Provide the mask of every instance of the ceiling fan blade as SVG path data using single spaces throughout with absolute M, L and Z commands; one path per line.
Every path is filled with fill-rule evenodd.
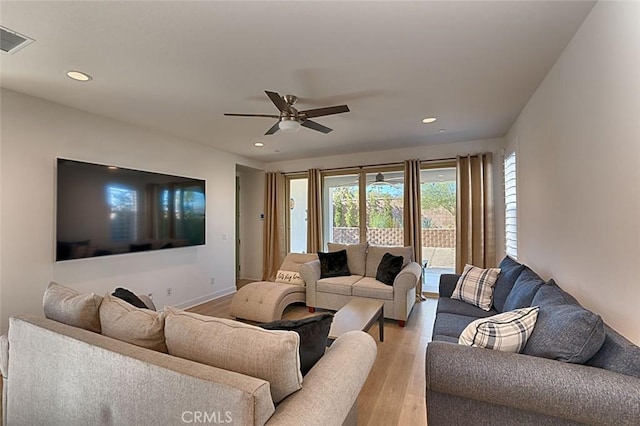
M 271 135 L 278 131 L 279 129 L 279 121 L 278 121 L 264 134 L 267 135 Z
M 350 110 L 347 105 L 341 105 L 337 106 L 312 109 L 300 112 L 301 116 L 303 114 L 308 118 L 312 118 L 316 117 L 329 115 L 342 113 L 349 112 Z
M 301 122 L 301 126 L 307 127 L 307 128 L 321 132 L 326 134 L 331 132 L 333 130 L 332 129 L 310 120 L 305 120 Z
M 265 91 L 265 92 L 270 99 L 274 104 L 280 111 L 285 111 L 290 112 L 289 106 L 287 104 L 279 94 L 275 92 Z
M 224 113 L 225 116 L 247 117 L 257 117 L 276 118 L 280 118 L 280 116 L 279 115 L 261 114 L 250 114 L 230 113 Z

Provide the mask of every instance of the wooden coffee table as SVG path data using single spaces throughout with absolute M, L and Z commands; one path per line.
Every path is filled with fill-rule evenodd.
M 328 339 L 330 344 L 341 335 L 347 332 L 356 330 L 363 331 L 368 331 L 377 319 L 379 323 L 379 336 L 380 342 L 384 342 L 384 302 L 380 300 L 361 298 L 353 298 L 342 308 L 336 312 L 330 329 Z

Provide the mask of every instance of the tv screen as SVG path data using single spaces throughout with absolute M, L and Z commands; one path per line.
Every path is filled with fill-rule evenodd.
M 205 244 L 205 180 L 141 171 L 58 158 L 57 168 L 56 261 L 200 245 Z

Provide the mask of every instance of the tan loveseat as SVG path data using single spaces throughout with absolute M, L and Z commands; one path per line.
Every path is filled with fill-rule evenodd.
M 200 344 L 191 352 L 199 352 L 202 342 L 215 350 L 229 348 L 240 357 L 251 356 L 267 359 L 268 369 L 281 369 L 277 374 L 293 377 L 297 389 L 278 396 L 272 383 L 258 378 L 142 347 L 49 319 L 31 316 L 11 317 L 8 335 L 0 340 L 0 363 L 3 379 L 3 425 L 181 425 L 187 423 L 231 423 L 237 425 L 356 425 L 356 400 L 375 360 L 377 349 L 372 337 L 363 332 L 352 332 L 341 335 L 304 377 L 281 366 L 276 366 L 271 352 L 281 350 L 282 344 L 268 346 L 258 337 L 252 345 L 245 342 L 238 348 L 237 333 L 248 327 L 254 335 L 276 333 L 294 352 L 286 352 L 294 365 L 299 362 L 296 344 L 297 333 L 289 331 L 270 331 L 229 320 L 214 319 L 169 309 L 168 319 L 171 315 L 181 318 L 173 321 L 173 331 L 166 320 L 167 345 L 171 353 L 169 333 L 186 342 L 200 338 Z M 216 328 L 207 328 L 205 333 L 194 332 L 194 328 L 208 321 Z M 228 339 L 222 343 L 225 333 Z
M 316 260 L 302 265 L 299 272 L 306 283 L 306 303 L 310 310 L 317 308 L 338 310 L 348 303 L 352 298 L 357 297 L 378 299 L 384 301 L 384 314 L 385 318 L 398 320 L 399 325 L 403 327 L 414 305 L 416 296 L 416 286 L 421 276 L 421 269 L 419 264 L 412 261 L 413 253 L 411 247 L 390 247 L 370 245 L 366 243 L 347 245 L 328 243 L 329 251 L 333 252 L 346 249 L 348 266 L 351 275 L 327 278 L 321 278 L 320 261 Z M 378 267 L 385 253 L 389 253 L 395 256 L 404 256 L 403 268 L 396 277 L 391 287 L 375 279 Z

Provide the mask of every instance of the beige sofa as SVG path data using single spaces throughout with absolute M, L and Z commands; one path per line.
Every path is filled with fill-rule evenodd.
M 316 308 L 338 310 L 348 303 L 352 298 L 357 297 L 378 299 L 384 301 L 384 314 L 385 318 L 398 320 L 399 325 L 403 328 L 414 305 L 416 296 L 416 286 L 421 276 L 421 268 L 419 264 L 412 261 L 413 253 L 411 247 L 390 247 L 370 245 L 366 243 L 349 245 L 328 243 L 329 251 L 333 252 L 346 249 L 348 265 L 351 275 L 327 278 L 321 278 L 320 261 L 316 260 L 307 263 L 301 266 L 300 273 L 306 284 L 306 304 L 312 312 Z M 393 286 L 387 285 L 375 279 L 379 263 L 386 252 L 396 256 L 402 255 L 404 259 L 404 264 L 403 268 L 394 280 Z
M 179 425 L 187 423 L 232 423 L 236 425 L 329 425 L 356 424 L 356 400 L 375 360 L 377 349 L 374 340 L 364 332 L 351 332 L 340 336 L 303 379 L 301 388 L 274 405 L 268 381 L 136 346 L 90 331 L 40 317 L 20 316 L 11 318 L 8 336 L 2 336 L 0 356 L 3 381 L 3 425 Z

